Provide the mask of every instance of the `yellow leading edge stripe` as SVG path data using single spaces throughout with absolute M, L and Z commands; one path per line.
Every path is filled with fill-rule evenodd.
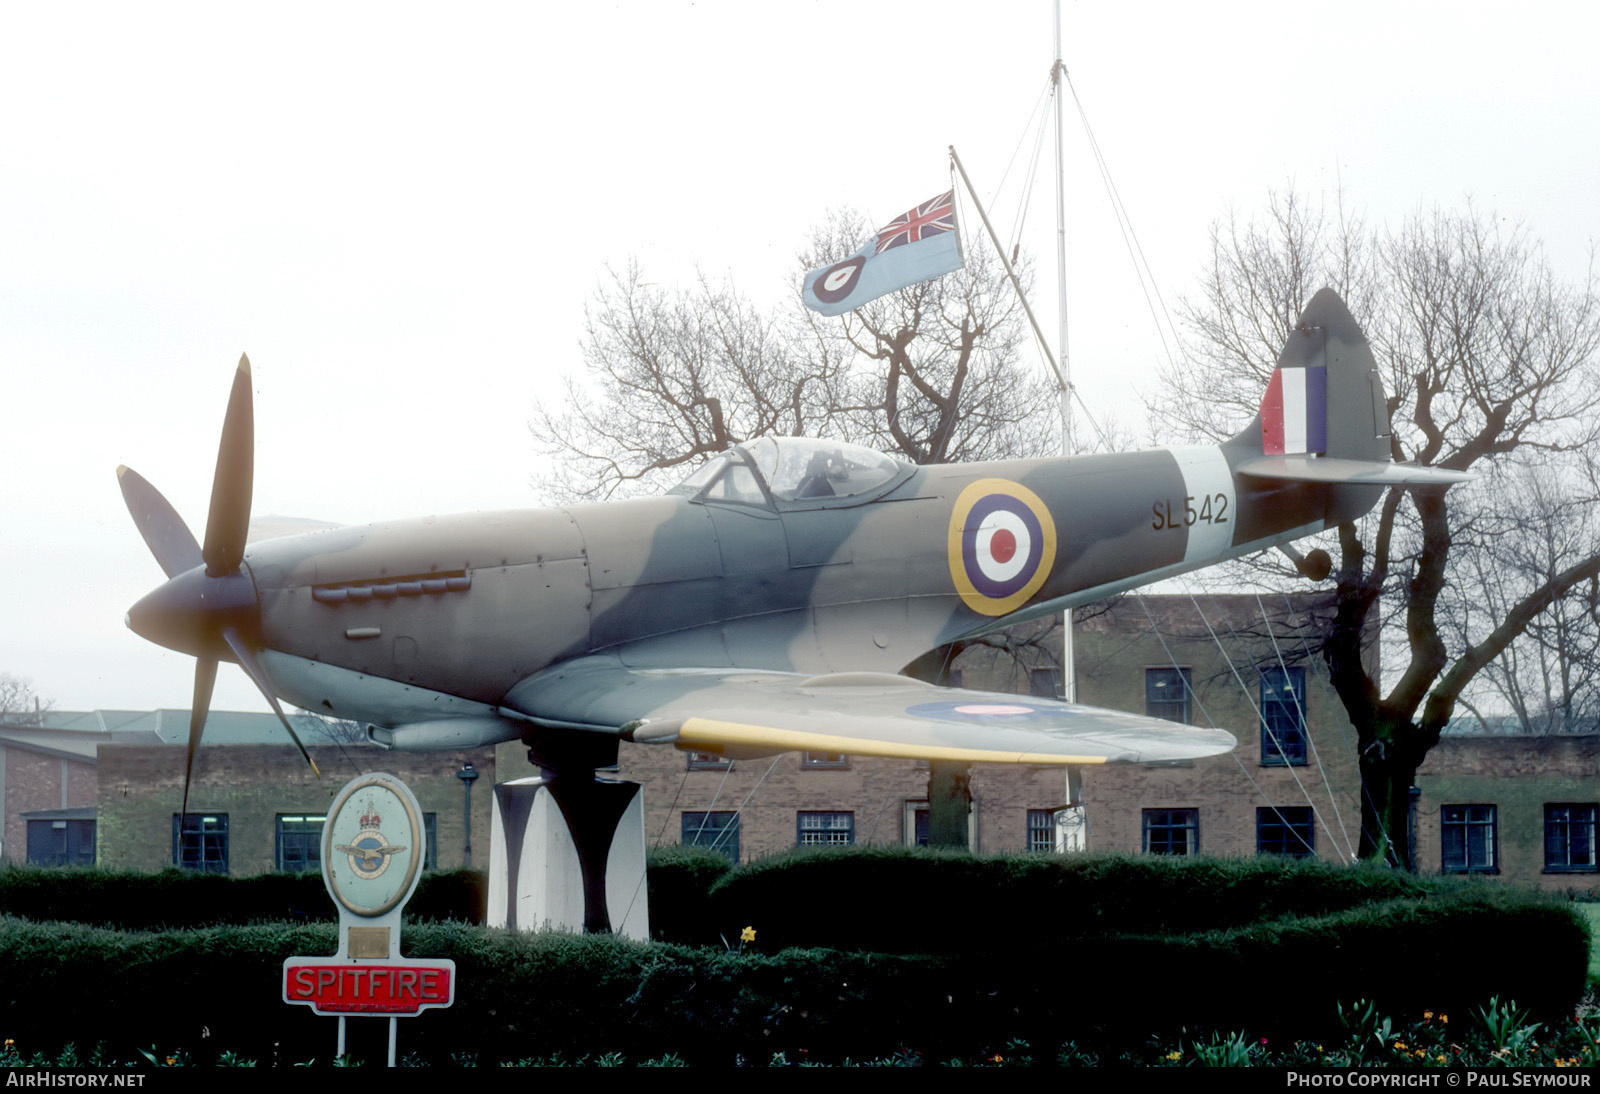
M 841 736 L 689 717 L 678 732 L 676 744 L 680 747 L 695 746 L 696 750 L 716 751 L 724 747 L 768 749 L 772 751 L 813 751 L 893 758 L 1042 765 L 1104 764 L 1104 756 L 1076 756 L 941 746 L 921 746 L 903 743 Z

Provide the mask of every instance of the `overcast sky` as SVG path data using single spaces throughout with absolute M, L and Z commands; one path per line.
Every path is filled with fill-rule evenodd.
M 1030 117 L 1045 87 L 1053 46 L 1048 2 L 1008 3 L 980 20 L 972 3 L 651 3 L 420 5 L 0 5 L 0 574 L 0 671 L 26 676 L 62 709 L 187 707 L 193 660 L 152 647 L 123 628 L 126 607 L 162 579 L 123 507 L 113 470 L 125 462 L 154 482 L 200 534 L 233 365 L 247 351 L 256 377 L 256 511 L 341 521 L 534 505 L 529 410 L 580 358 L 584 305 L 606 265 L 638 260 L 652 281 L 674 286 L 701 268 L 772 308 L 798 293 L 794 253 L 831 205 L 857 205 L 877 223 L 948 187 L 946 145 L 955 144 L 981 192 L 1012 222 Z M 1339 185 L 1371 221 L 1394 223 L 1419 206 L 1475 204 L 1530 226 L 1562 274 L 1579 277 L 1600 227 L 1600 14 L 1580 5 L 1223 4 L 1064 4 L 1067 64 L 1161 289 L 1171 303 L 1197 283 L 1211 222 L 1231 206 L 1248 215 L 1288 180 L 1313 195 Z M 1069 307 L 1074 375 L 1094 409 L 1129 418 L 1162 353 L 1075 118 L 1069 122 Z M 1053 262 L 1051 177 L 1041 175 L 1025 244 Z M 217 708 L 266 709 L 242 674 L 229 666 L 219 674 Z M 1035 303 L 1053 332 L 1054 292 Z

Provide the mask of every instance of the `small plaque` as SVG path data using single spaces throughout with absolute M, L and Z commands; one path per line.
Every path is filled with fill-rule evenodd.
M 386 959 L 390 957 L 390 929 L 386 927 L 351 927 L 348 932 L 347 957 L 354 959 Z

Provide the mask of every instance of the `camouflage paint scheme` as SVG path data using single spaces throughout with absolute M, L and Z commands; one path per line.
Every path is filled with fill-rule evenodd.
M 1259 420 L 1222 446 L 922 468 L 883 460 L 875 486 L 847 497 L 774 496 L 759 478 L 755 447 L 733 450 L 692 480 L 702 489 L 608 504 L 438 517 L 320 531 L 250 544 L 241 564 L 254 584 L 259 662 L 275 693 L 302 707 L 369 723 L 374 741 L 398 748 L 439 748 L 521 738 L 547 769 L 580 769 L 613 762 L 619 738 L 748 757 L 796 749 L 878 755 L 1062 764 L 1183 759 L 1230 750 L 1231 734 L 1059 702 L 935 687 L 892 674 L 939 645 L 1307 535 L 1368 511 L 1388 484 L 1460 482 L 1460 477 L 1390 463 L 1385 399 L 1366 340 L 1338 296 L 1325 289 L 1311 302 L 1279 361 L 1280 373 L 1326 369 L 1326 438 L 1315 451 L 1273 450 Z M 154 640 L 185 648 L 163 633 L 142 600 L 129 623 Z M 767 441 L 779 458 L 828 450 L 827 442 Z

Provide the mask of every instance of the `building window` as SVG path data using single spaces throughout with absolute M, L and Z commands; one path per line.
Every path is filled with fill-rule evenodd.
M 732 811 L 684 811 L 681 816 L 681 844 L 685 846 L 698 846 L 710 848 L 727 855 L 736 864 L 740 857 L 740 832 L 739 813 Z
M 1600 867 L 1596 854 L 1596 836 L 1597 806 L 1593 804 L 1545 804 L 1545 870 L 1551 872 L 1596 872 Z
M 811 769 L 845 769 L 849 767 L 848 756 L 840 753 L 818 752 L 807 751 L 802 753 L 801 767 Z
M 1496 805 L 1446 805 L 1441 808 L 1442 871 L 1446 873 L 1497 873 L 1497 830 Z
M 1313 810 L 1309 807 L 1280 806 L 1257 808 L 1257 850 L 1259 854 L 1274 854 L 1300 858 L 1314 856 L 1315 829 Z
M 797 817 L 797 845 L 802 846 L 821 846 L 854 844 L 854 818 L 852 812 L 798 812 Z
M 228 870 L 228 814 L 174 814 L 172 828 L 173 863 L 180 868 L 205 872 L 226 874 Z
M 1056 819 L 1055 812 L 1051 810 L 1031 809 L 1027 811 L 1027 832 L 1026 851 L 1034 853 L 1053 853 L 1056 848 Z
M 438 845 L 437 830 L 437 814 L 432 812 L 423 813 L 423 824 L 425 836 L 426 852 L 423 868 L 427 870 L 436 870 L 438 866 L 437 849 Z
M 276 869 L 287 872 L 319 872 L 321 868 L 321 842 L 325 815 L 280 815 L 276 819 L 276 844 L 275 861 Z
M 1035 668 L 1030 670 L 1030 694 L 1035 697 L 1056 698 L 1060 695 L 1057 672 L 1054 668 Z
M 926 799 L 907 799 L 902 801 L 902 841 L 906 846 L 929 846 L 930 826 L 930 808 Z
M 54 818 L 36 819 L 26 816 L 26 851 L 28 864 L 40 866 L 93 866 L 95 862 L 96 838 L 96 820 L 83 818 Z
M 731 761 L 726 757 L 712 753 L 700 752 L 689 752 L 687 756 L 687 770 L 694 771 L 708 770 L 717 771 L 728 770 L 731 766 Z
M 1198 853 L 1198 811 L 1194 809 L 1144 809 L 1143 814 L 1143 847 L 1146 854 L 1193 855 Z
M 1289 668 L 1271 668 L 1262 671 L 1260 685 L 1261 731 L 1261 763 L 1265 766 L 1306 765 L 1307 753 L 1304 714 L 1305 669 L 1302 665 Z
M 1191 678 L 1189 668 L 1156 667 L 1146 669 L 1146 712 L 1148 716 L 1184 724 L 1191 724 Z

